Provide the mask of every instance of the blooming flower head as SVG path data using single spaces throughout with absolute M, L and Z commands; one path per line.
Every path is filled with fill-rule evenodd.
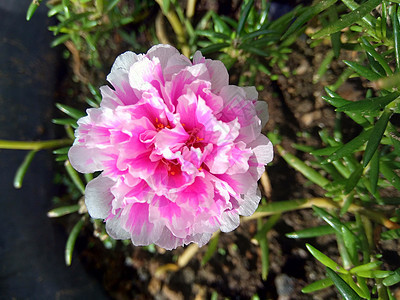
M 146 245 L 154 243 L 168 250 L 194 241 L 201 246 L 208 242 L 213 232 L 219 229 L 225 232 L 233 231 L 239 224 L 239 215 L 250 216 L 257 208 L 260 198 L 257 182 L 264 170 L 264 165 L 272 160 L 273 152 L 271 142 L 260 132 L 268 117 L 266 102 L 257 101 L 257 93 L 254 87 L 243 88 L 229 85 L 227 70 L 221 62 L 204 58 L 200 52 L 196 52 L 192 62 L 170 45 L 156 45 L 145 54 L 126 52 L 118 56 L 107 79 L 113 88 L 106 86 L 101 87 L 102 101 L 100 107 L 87 109 L 87 115 L 79 120 L 75 141 L 69 152 L 69 159 L 75 169 L 82 173 L 103 172 L 86 186 L 85 201 L 90 215 L 94 218 L 105 219 L 107 234 L 116 239 L 131 239 L 134 245 Z

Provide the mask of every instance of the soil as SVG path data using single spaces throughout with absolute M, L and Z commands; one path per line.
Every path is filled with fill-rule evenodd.
M 296 240 L 285 237 L 285 233 L 322 224 L 318 219 L 314 217 L 311 210 L 304 210 L 284 214 L 272 230 L 268 233 L 270 266 L 267 281 L 261 279 L 261 258 L 260 247 L 251 240 L 257 228 L 255 220 L 245 223 L 233 232 L 221 234 L 218 244 L 218 250 L 204 267 L 201 263 L 208 246 L 201 247 L 187 265 L 181 268 L 176 268 L 176 263 L 187 248 L 181 248 L 168 252 L 156 247 L 154 253 L 147 249 L 118 242 L 114 249 L 108 250 L 99 239 L 93 236 L 92 226 L 88 223 L 78 240 L 75 251 L 86 266 L 88 271 L 101 282 L 111 298 L 116 299 L 226 299 L 250 299 L 256 294 L 262 299 L 339 299 L 336 289 L 328 288 L 319 292 L 307 295 L 301 293 L 301 288 L 314 281 L 325 277 L 325 269 L 309 253 L 304 246 L 306 242 L 322 250 L 333 259 L 338 258 L 336 239 L 332 236 L 303 240 Z M 334 109 L 324 102 L 321 97 L 324 93 L 323 87 L 331 83 L 344 70 L 344 64 L 336 62 L 319 82 L 313 83 L 314 77 L 327 49 L 324 45 L 311 49 L 308 40 L 304 38 L 299 40 L 294 46 L 287 63 L 287 67 L 292 76 L 279 75 L 277 81 L 272 81 L 260 73 L 256 79 L 256 86 L 264 86 L 258 97 L 268 102 L 270 118 L 265 128 L 265 133 L 278 130 L 282 137 L 282 147 L 305 160 L 306 154 L 295 150 L 291 145 L 296 143 L 314 146 L 322 146 L 317 132 L 323 128 L 333 129 L 335 117 Z M 266 168 L 271 182 L 271 194 L 267 201 L 274 201 L 321 196 L 323 191 L 311 184 L 301 175 L 290 168 L 277 153 L 273 162 Z M 364 90 L 361 82 L 351 80 L 343 85 L 338 93 L 349 99 L 360 99 Z M 73 100 L 76 107 L 76 98 L 83 99 L 88 93 L 84 84 L 67 82 L 62 88 L 67 89 L 71 92 L 68 98 Z M 83 65 L 83 72 L 90 82 L 105 84 L 105 77 L 109 69 L 94 73 L 88 67 Z M 111 66 L 114 57 L 125 50 L 125 45 L 121 44 L 111 50 L 105 60 L 104 66 Z M 351 137 L 360 129 L 353 126 L 345 128 L 344 136 Z M 280 70 L 275 68 L 275 74 L 281 74 Z M 199 1 L 199 6 L 204 5 L 205 1 Z M 342 53 L 344 57 L 352 53 Z

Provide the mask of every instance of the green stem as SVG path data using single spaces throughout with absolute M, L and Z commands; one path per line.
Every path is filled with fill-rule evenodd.
M 190 51 L 186 38 L 184 29 L 177 15 L 174 11 L 170 9 L 167 13 L 164 12 L 163 5 L 163 1 L 161 0 L 156 0 L 156 1 L 159 5 L 165 16 L 168 20 L 172 27 L 177 37 L 178 42 L 181 48 L 182 52 L 186 57 L 190 57 Z
M 257 210 L 252 216 L 246 217 L 241 218 L 242 221 L 247 221 L 276 214 L 308 208 L 310 208 L 314 205 L 322 208 L 333 209 L 338 209 L 341 207 L 339 203 L 327 198 L 321 198 L 317 197 L 317 198 L 300 199 L 275 202 L 269 203 L 265 205 L 260 205 Z M 400 228 L 400 225 L 396 223 L 389 220 L 383 213 L 369 209 L 365 208 L 355 204 L 351 204 L 348 209 L 348 212 L 355 214 L 355 213 L 359 213 L 367 217 L 384 226 L 389 229 L 395 229 Z
M 4 140 L 0 140 L 0 149 L 4 149 L 25 150 L 34 150 L 51 149 L 69 145 L 71 145 L 73 141 L 70 139 L 58 139 L 58 140 L 36 141 L 18 141 Z

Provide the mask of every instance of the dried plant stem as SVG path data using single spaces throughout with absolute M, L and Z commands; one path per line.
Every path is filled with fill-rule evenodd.
M 267 199 L 270 199 L 272 194 L 272 188 L 271 184 L 267 171 L 265 171 L 262 175 L 260 179 L 260 182 L 264 190 L 264 193 Z
M 20 141 L 4 140 L 0 140 L 0 149 L 4 149 L 25 150 L 33 150 L 52 149 L 60 147 L 65 146 L 71 145 L 73 141 L 69 139 L 58 139 L 58 140 L 36 141 Z
M 162 44 L 170 44 L 170 42 L 167 36 L 165 29 L 164 18 L 162 13 L 160 11 L 157 15 L 155 22 L 156 33 L 157 37 Z
M 188 57 L 190 56 L 190 51 L 189 47 L 187 43 L 185 32 L 183 27 L 176 13 L 172 10 L 171 9 L 167 12 L 164 11 L 163 2 L 162 0 L 156 0 L 156 1 L 159 5 L 165 16 L 168 20 L 172 27 L 177 37 L 177 39 L 183 54 Z
M 190 19 L 191 18 L 193 17 L 195 12 L 196 0 L 188 0 L 187 6 L 186 9 L 186 17 Z

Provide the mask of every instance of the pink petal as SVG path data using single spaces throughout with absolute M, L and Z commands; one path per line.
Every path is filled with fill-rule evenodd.
M 115 239 L 131 239 L 134 245 L 147 245 L 153 243 L 168 250 L 194 242 L 201 246 L 207 243 L 215 230 L 230 231 L 239 226 L 239 215 L 251 215 L 256 209 L 261 197 L 257 182 L 273 156 L 273 149 L 269 140 L 261 134 L 261 130 L 268 118 L 268 110 L 265 102 L 257 101 L 258 93 L 254 87 L 243 88 L 229 85 L 228 73 L 222 62 L 204 58 L 200 52 L 196 52 L 192 62 L 170 45 L 158 45 L 153 47 L 143 56 L 128 51 L 117 58 L 107 79 L 113 87 L 101 86 L 102 101 L 99 108 L 87 110 L 87 116 L 78 120 L 78 127 L 75 133 L 76 139 L 69 152 L 70 163 L 80 172 L 102 171 L 101 175 L 88 183 L 86 190 L 86 203 L 91 217 L 105 219 L 107 232 Z

